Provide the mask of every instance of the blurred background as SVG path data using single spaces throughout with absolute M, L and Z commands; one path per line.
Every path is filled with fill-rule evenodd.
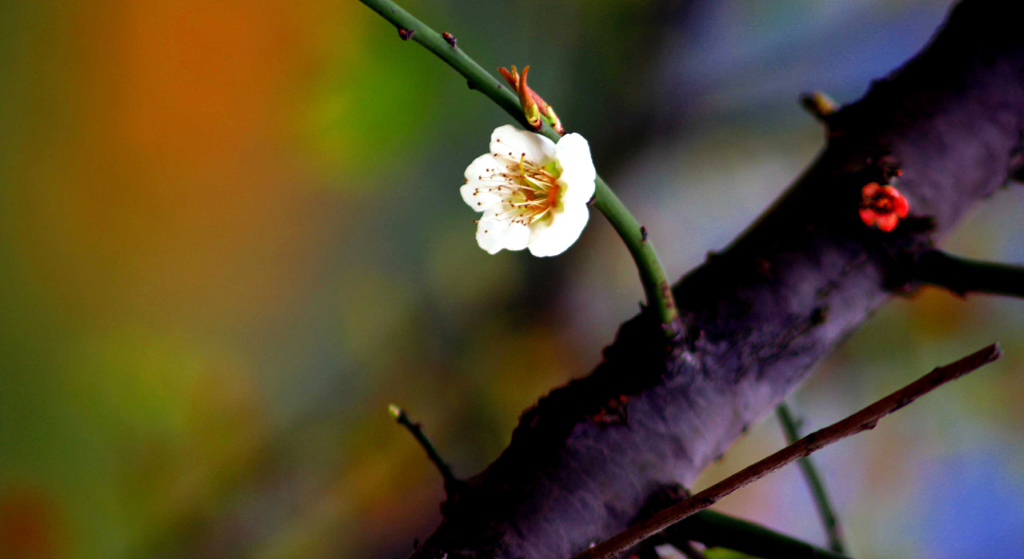
M 463 170 L 507 117 L 423 48 L 399 41 L 394 28 L 355 0 L 245 1 L 0 2 L 0 558 L 255 557 L 259 558 L 404 557 L 438 522 L 441 481 L 413 440 L 387 415 L 386 404 L 396 402 L 423 424 L 460 475 L 477 473 L 503 449 L 520 412 L 553 387 L 590 370 L 619 323 L 634 314 L 642 293 L 627 253 L 598 214 L 575 247 L 557 259 L 535 259 L 524 253 L 485 254 L 474 244 L 474 214 L 457 195 Z M 822 130 L 796 103 L 799 92 L 818 88 L 846 103 L 924 46 L 949 9 L 949 0 L 752 1 L 560 0 L 404 0 L 403 5 L 439 31 L 448 30 L 484 67 L 531 64 L 531 84 L 557 108 L 568 128 L 589 138 L 598 168 L 651 231 L 672 277 L 678 277 L 724 246 L 800 173 L 822 146 Z M 1024 542 L 1024 302 L 980 297 L 962 300 L 929 288 L 911 299 L 897 299 L 870 321 L 793 396 L 810 429 L 838 419 L 931 369 L 997 339 L 1005 346 L 1004 360 L 818 456 L 857 557 L 1017 557 Z M 726 500 L 720 508 L 816 542 L 824 539 L 797 469 L 790 468 Z M 1004 191 L 965 222 L 946 247 L 965 255 L 1024 263 L 1023 188 Z M 782 446 L 777 423 L 768 417 L 704 476 L 699 488 Z

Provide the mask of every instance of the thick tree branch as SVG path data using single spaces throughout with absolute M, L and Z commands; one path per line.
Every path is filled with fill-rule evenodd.
M 628 527 L 651 494 L 669 483 L 688 484 L 750 426 L 777 405 L 814 367 L 894 294 L 914 285 L 905 264 L 938 244 L 966 212 L 998 190 L 1017 167 L 1024 127 L 1024 38 L 1019 31 L 1013 3 L 969 0 L 955 8 L 944 28 L 924 51 L 890 76 L 874 83 L 865 98 L 830 115 L 828 147 L 780 200 L 727 249 L 687 275 L 673 290 L 686 327 L 688 351 L 666 358 L 659 316 L 649 310 L 626 322 L 592 374 L 557 389 L 524 413 L 503 455 L 447 500 L 442 524 L 417 550 L 414 557 L 564 559 Z M 889 234 L 865 227 L 857 215 L 862 186 L 877 176 L 876 162 L 888 157 L 903 170 L 899 189 L 911 202 L 911 215 Z M 593 421 L 611 401 L 626 401 L 622 422 Z
M 953 256 L 937 250 L 931 250 L 920 255 L 915 271 L 916 278 L 921 282 L 945 288 L 961 297 L 971 293 L 983 293 L 1016 297 L 1024 297 L 1024 266 L 979 261 Z
M 824 483 L 817 471 L 810 456 L 799 459 L 798 464 L 805 479 L 826 532 L 829 543 L 829 548 L 836 553 L 845 553 L 845 546 L 843 541 L 841 528 Z M 794 444 L 800 439 L 798 422 L 787 403 L 783 401 L 777 408 L 777 414 L 788 444 Z

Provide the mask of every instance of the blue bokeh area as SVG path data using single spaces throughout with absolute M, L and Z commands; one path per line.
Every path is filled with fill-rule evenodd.
M 977 557 L 997 559 L 1013 559 L 1021 556 L 1024 544 L 1024 476 L 1019 466 L 1019 456 L 1010 457 L 1003 448 L 975 448 L 972 453 L 955 453 L 937 457 L 922 468 L 915 509 L 930 511 L 925 515 L 907 517 L 913 520 L 914 531 L 920 538 L 922 555 L 938 559 L 963 559 Z

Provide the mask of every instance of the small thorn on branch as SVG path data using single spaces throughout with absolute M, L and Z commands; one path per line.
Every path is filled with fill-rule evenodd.
M 925 394 L 946 383 L 961 377 L 997 360 L 1002 355 L 996 343 L 950 364 L 937 368 L 916 381 L 842 420 L 807 436 L 764 459 L 688 498 L 659 512 L 648 519 L 637 523 L 605 541 L 576 555 L 573 559 L 611 559 L 716 502 L 728 495 L 803 457 L 845 438 L 874 427 L 881 418 L 911 403 Z
M 432 442 L 423 431 L 421 424 L 411 421 L 405 411 L 395 404 L 388 404 L 389 412 L 399 424 L 406 428 L 424 450 L 442 476 L 445 489 L 450 494 L 464 482 L 455 477 L 450 466 L 441 456 Z

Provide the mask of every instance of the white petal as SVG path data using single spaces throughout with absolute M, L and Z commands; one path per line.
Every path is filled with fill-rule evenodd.
M 563 170 L 558 182 L 565 187 L 563 202 L 568 206 L 574 203 L 586 203 L 593 196 L 595 188 L 596 171 L 592 159 L 588 143 L 584 137 L 576 133 L 572 133 L 562 137 L 559 141 L 556 148 L 558 160 Z
M 491 177 L 507 169 L 507 163 L 502 163 L 490 154 L 484 154 L 473 161 L 466 170 L 464 176 L 468 181 L 460 187 L 460 192 L 464 201 L 476 211 L 483 211 L 496 203 L 500 202 L 501 198 L 494 188 L 500 183 L 497 178 L 493 179 Z
M 532 254 L 540 257 L 557 255 L 565 251 L 579 238 L 589 219 L 589 209 L 585 204 L 578 203 L 570 205 L 566 205 L 563 211 L 553 216 L 549 225 L 543 229 L 537 228 L 534 235 L 529 244 L 529 249 Z
M 499 213 L 500 209 L 492 208 L 486 212 L 479 222 L 476 237 L 479 246 L 490 254 L 494 254 L 503 249 L 516 251 L 526 248 L 531 236 L 529 227 L 521 223 L 515 223 L 508 219 L 501 219 L 494 216 Z
M 520 130 L 511 125 L 505 125 L 495 129 L 491 137 L 490 149 L 492 154 L 518 162 L 525 153 L 525 159 L 539 166 L 544 166 L 556 158 L 556 145 L 550 140 L 542 135 L 527 131 Z

